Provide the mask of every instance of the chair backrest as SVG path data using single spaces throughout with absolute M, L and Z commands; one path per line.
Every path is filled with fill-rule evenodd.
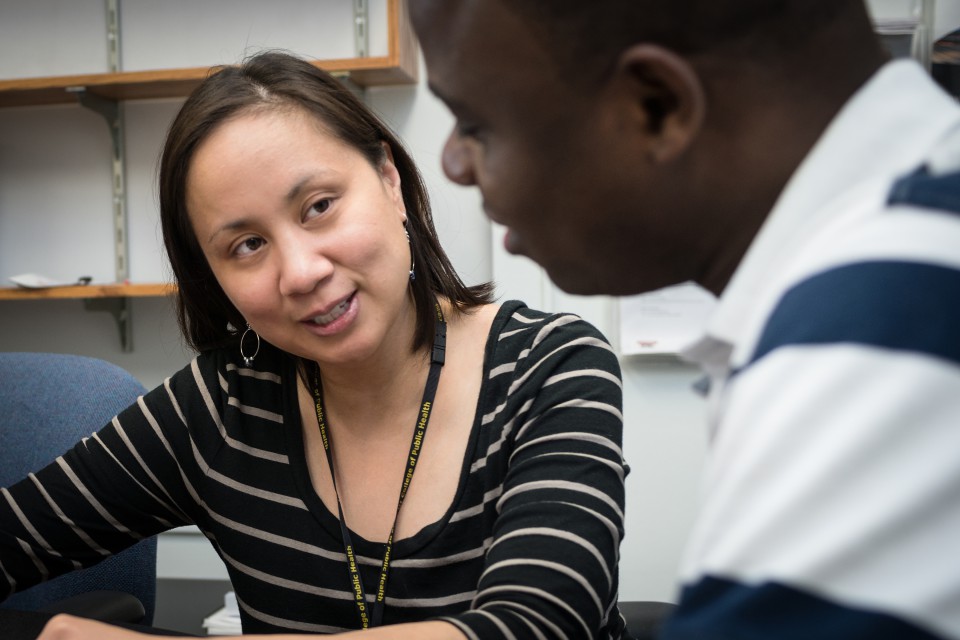
M 135 378 L 118 366 L 98 359 L 71 355 L 42 353 L 0 353 L 0 487 L 7 486 L 44 467 L 79 441 L 105 425 L 119 412 L 134 402 L 146 390 Z M 64 575 L 11 596 L 1 606 L 34 611 L 64 598 L 91 591 L 103 590 L 122 591 L 135 595 L 142 603 L 146 612 L 143 624 L 151 624 L 155 608 L 157 539 L 152 537 L 92 567 Z

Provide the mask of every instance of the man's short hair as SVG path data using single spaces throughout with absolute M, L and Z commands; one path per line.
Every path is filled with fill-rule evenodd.
M 808 38 L 854 4 L 862 4 L 861 0 L 512 0 L 499 0 L 530 25 L 532 35 L 538 38 L 563 67 L 576 63 L 578 74 L 586 68 L 602 76 L 614 65 L 620 52 L 636 43 L 658 44 L 683 55 L 693 55 L 715 52 L 736 56 L 777 56 L 802 46 Z

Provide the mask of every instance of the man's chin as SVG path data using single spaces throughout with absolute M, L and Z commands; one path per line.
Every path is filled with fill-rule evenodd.
M 608 293 L 594 274 L 590 273 L 583 265 L 576 265 L 567 264 L 563 265 L 544 266 L 550 280 L 560 289 L 567 294 L 584 296 L 593 295 L 599 295 Z
M 549 261 L 541 257 L 534 247 L 521 244 L 520 237 L 508 231 L 505 237 L 505 247 L 510 254 L 529 259 L 545 270 L 552 283 L 567 294 L 584 296 L 599 295 L 623 295 L 636 292 L 625 290 L 625 279 L 616 274 L 612 277 L 594 270 L 598 265 L 596 260 L 582 263 Z
M 565 264 L 544 267 L 551 281 L 564 292 L 571 295 L 588 296 L 602 295 L 617 297 L 628 296 L 650 292 L 676 283 L 671 282 L 633 281 L 628 277 L 630 274 L 615 273 L 609 274 L 588 270 L 589 265 L 579 264 Z

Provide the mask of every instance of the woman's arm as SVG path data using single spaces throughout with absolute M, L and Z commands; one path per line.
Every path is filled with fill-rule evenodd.
M 146 640 L 157 636 L 136 632 L 94 621 L 66 615 L 58 615 L 50 620 L 37 640 Z M 380 627 L 368 630 L 337 634 L 344 638 L 355 638 L 362 634 L 365 640 L 466 640 L 465 636 L 451 624 L 441 621 L 430 621 Z M 284 635 L 257 636 L 266 640 L 315 640 L 315 635 Z M 224 640 L 243 640 L 242 636 L 222 638 Z
M 595 638 L 608 632 L 616 636 L 620 622 L 616 610 L 619 550 L 623 533 L 625 468 L 622 456 L 622 391 L 618 361 L 608 343 L 596 329 L 574 315 L 550 316 L 509 334 L 530 336 L 514 352 L 515 362 L 497 362 L 496 370 L 510 371 L 505 399 L 496 399 L 502 446 L 498 454 L 485 457 L 486 464 L 502 468 L 503 478 L 492 504 L 497 511 L 484 566 L 470 610 L 449 619 L 466 634 L 487 639 L 530 638 Z
M 156 533 L 189 522 L 181 506 L 190 499 L 185 497 L 178 465 L 149 424 L 147 404 L 151 398 L 166 395 L 155 390 L 123 411 L 101 430 L 80 442 L 44 468 L 3 490 L 3 498 L 0 502 L 0 555 L 4 569 L 0 574 L 0 601 L 14 593 L 67 572 L 90 566 Z

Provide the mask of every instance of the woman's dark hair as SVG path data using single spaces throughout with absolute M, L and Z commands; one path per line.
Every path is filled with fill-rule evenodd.
M 437 294 L 451 300 L 456 313 L 491 301 L 494 290 L 490 282 L 468 288 L 460 279 L 440 245 L 432 219 L 427 190 L 411 157 L 388 127 L 348 89 L 323 70 L 306 61 L 286 53 L 270 51 L 252 57 L 239 66 L 220 67 L 190 94 L 170 127 L 161 158 L 159 182 L 160 215 L 164 241 L 178 289 L 176 308 L 180 328 L 187 344 L 199 352 L 239 342 L 239 333 L 227 325 L 242 329 L 246 321 L 225 294 L 209 266 L 196 237 L 188 215 L 186 194 L 188 171 L 197 149 L 221 124 L 240 115 L 263 110 L 300 109 L 316 117 L 330 133 L 359 152 L 377 169 L 387 158 L 383 143 L 389 145 L 401 182 L 413 257 L 416 265 L 416 278 L 410 284 L 417 317 L 413 346 L 415 351 L 432 341 L 436 319 L 433 305 Z

